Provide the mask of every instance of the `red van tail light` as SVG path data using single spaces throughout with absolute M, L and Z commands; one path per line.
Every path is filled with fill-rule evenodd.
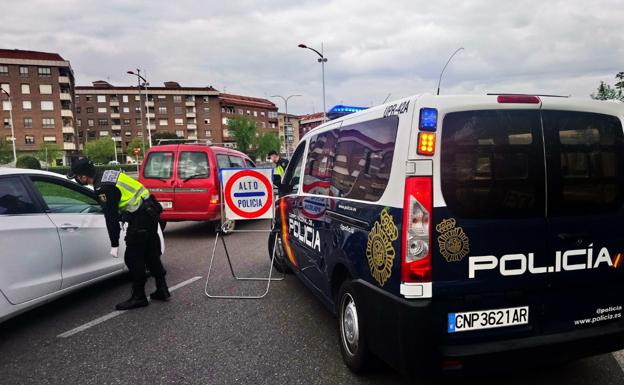
M 209 202 L 211 204 L 219 204 L 220 200 L 219 199 L 219 195 L 212 195 L 212 196 Z
M 530 95 L 500 95 L 496 98 L 498 103 L 507 103 L 528 104 L 539 104 L 540 102 L 539 97 Z
M 401 279 L 403 283 L 426 282 L 431 282 L 431 225 L 432 203 L 432 177 L 410 177 L 406 179 L 404 202 L 403 233 Z

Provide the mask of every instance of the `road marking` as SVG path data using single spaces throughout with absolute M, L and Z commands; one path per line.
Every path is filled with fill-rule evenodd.
M 116 317 L 128 311 L 129 310 L 124 310 L 120 311 L 114 311 L 108 314 L 63 333 L 56 336 L 59 338 L 66 338 L 88 329 L 99 324 Z M 190 284 L 202 278 L 201 276 L 197 276 L 177 284 L 169 288 L 170 292 L 174 291 L 180 288 Z

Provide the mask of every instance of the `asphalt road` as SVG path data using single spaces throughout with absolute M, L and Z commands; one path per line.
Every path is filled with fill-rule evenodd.
M 208 299 L 203 292 L 214 235 L 210 225 L 198 223 L 172 223 L 165 230 L 167 250 L 163 259 L 167 269 L 169 286 L 185 283 L 173 292 L 171 301 L 119 314 L 112 314 L 115 304 L 130 295 L 127 277 L 114 278 L 31 311 L 0 325 L 0 384 L 304 384 L 406 384 L 410 383 L 489 384 L 624 384 L 624 373 L 614 355 L 604 355 L 553 367 L 464 379 L 448 378 L 410 381 L 391 369 L 384 366 L 365 377 L 354 376 L 343 364 L 340 355 L 334 318 L 294 276 L 287 276 L 284 281 L 274 283 L 268 296 L 261 300 L 238 300 Z M 227 240 L 236 268 L 243 274 L 260 274 L 269 266 L 266 251 L 266 235 L 258 233 L 230 235 Z M 233 282 L 222 252 L 219 248 L 209 291 L 216 293 L 255 293 L 263 291 L 263 283 Z M 104 316 L 112 318 L 63 338 L 58 336 Z M 255 222 L 238 226 L 249 229 L 262 227 L 265 223 Z M 146 288 L 153 291 L 153 279 Z

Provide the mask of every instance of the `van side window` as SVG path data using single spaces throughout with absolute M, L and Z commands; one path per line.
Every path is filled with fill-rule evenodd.
M 255 163 L 249 159 L 245 159 L 245 160 L 247 167 L 254 168 L 256 167 Z
M 624 202 L 624 142 L 621 122 L 617 117 L 594 113 L 544 110 L 542 115 L 546 140 L 548 174 L 548 207 L 549 215 L 593 215 L 621 210 Z
M 144 168 L 143 175 L 145 178 L 164 179 L 168 179 L 172 177 L 173 171 L 173 152 L 151 152 L 148 156 Z
M 282 186 L 280 189 L 281 195 L 288 194 L 297 193 L 298 191 L 301 174 L 302 167 L 303 163 L 303 155 L 305 148 L 306 142 L 301 142 L 295 151 L 288 165 L 283 178 L 282 182 Z
M 244 168 L 245 166 L 243 159 L 239 157 L 235 156 L 229 156 L 230 166 L 231 167 L 240 168 Z
M 210 174 L 207 154 L 204 152 L 194 151 L 196 152 L 185 151 L 180 153 L 178 164 L 178 176 L 180 179 L 193 178 L 208 178 Z
M 398 117 L 394 116 L 388 118 L 378 119 L 340 128 L 335 153 L 335 159 L 332 172 L 331 185 L 332 193 L 340 197 L 370 201 L 376 201 L 380 199 L 384 192 L 389 181 L 398 126 Z
M 217 154 L 217 160 L 219 169 L 224 168 L 229 168 L 230 166 L 230 161 L 227 155 L 223 154 Z
M 441 144 L 439 147 L 441 156 L 441 185 L 444 198 L 449 209 L 457 216 L 469 218 L 508 218 L 545 216 L 545 197 L 544 156 L 539 112 L 535 110 L 514 111 L 508 110 L 485 110 L 448 113 L 443 120 Z
M 305 169 L 303 190 L 312 194 L 321 195 L 329 195 L 329 188 L 331 181 L 331 177 L 332 169 L 334 164 L 335 150 L 336 143 L 338 139 L 339 130 L 331 130 L 314 136 L 311 140 Z

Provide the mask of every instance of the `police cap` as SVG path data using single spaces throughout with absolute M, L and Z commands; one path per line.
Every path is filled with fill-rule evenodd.
M 95 166 L 93 164 L 88 158 L 82 158 L 75 161 L 71 166 L 70 172 L 67 174 L 67 178 L 72 179 L 79 175 L 83 175 L 91 177 L 94 177 L 96 172 Z

